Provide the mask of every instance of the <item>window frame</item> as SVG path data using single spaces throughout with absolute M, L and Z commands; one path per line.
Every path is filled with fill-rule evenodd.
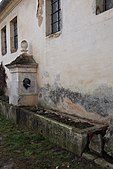
M 44 1 L 46 2 L 45 6 L 46 12 L 45 11 L 46 17 L 46 31 L 45 33 L 46 37 L 52 37 L 56 36 L 54 37 L 59 37 L 60 33 L 61 35 L 62 25 L 62 1 L 60 0 L 48 0 Z M 56 5 L 54 6 L 52 5 L 54 4 L 56 3 Z M 54 7 L 54 11 L 52 8 Z
M 96 0 L 96 15 L 100 14 L 107 11 L 111 9 L 113 9 L 113 7 L 109 8 L 108 9 L 107 4 L 108 2 L 107 1 L 109 0 L 103 0 L 103 5 L 99 7 L 99 5 L 97 5 L 98 3 L 97 4 L 98 0 Z M 101 10 L 99 9 L 104 8 Z M 103 7 L 102 8 L 102 6 L 103 6 Z M 98 13 L 98 11 L 99 11 L 99 12 Z
M 7 54 L 7 33 L 6 26 L 4 26 L 1 30 L 1 52 L 3 56 Z
M 60 0 L 51 0 L 51 34 L 53 34 L 60 31 L 61 29 L 61 4 Z M 54 12 L 54 7 L 56 3 L 56 9 Z M 54 16 L 57 15 L 57 18 L 54 19 Z M 54 25 L 56 25 L 55 29 L 57 30 L 54 30 Z
M 13 53 L 17 51 L 18 49 L 18 29 L 17 16 L 11 20 L 10 23 L 10 47 L 11 53 Z

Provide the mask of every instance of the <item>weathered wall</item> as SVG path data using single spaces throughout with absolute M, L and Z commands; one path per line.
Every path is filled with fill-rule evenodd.
M 38 0 L 33 1 L 31 0 L 27 1 L 23 0 L 0 24 L 1 29 L 5 25 L 7 25 L 7 33 L 8 47 L 10 42 L 9 33 L 9 21 L 17 15 L 18 21 L 19 43 L 25 38 L 29 43 L 29 52 L 34 55 L 35 60 L 39 63 L 39 65 L 37 77 L 40 88 L 39 96 L 42 103 L 54 109 L 81 116 L 96 120 L 100 120 L 103 119 L 102 116 L 106 116 L 109 114 L 113 115 L 113 74 L 112 76 L 113 68 L 113 46 L 112 48 L 113 40 L 113 9 L 107 11 L 98 15 L 95 14 L 96 10 L 96 5 L 95 0 L 81 0 L 77 1 L 69 0 L 61 0 L 62 12 L 62 31 L 53 36 L 46 37 L 46 29 L 45 6 L 45 0 L 44 3 L 40 0 L 41 8 L 38 5 Z M 8 54 L 0 58 L 5 64 L 17 57 L 20 52 L 20 45 L 16 54 L 10 54 L 10 49 L 8 48 Z M 10 75 L 9 78 L 10 81 Z

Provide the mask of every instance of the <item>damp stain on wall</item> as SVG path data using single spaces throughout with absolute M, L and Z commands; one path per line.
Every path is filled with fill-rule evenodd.
M 113 92 L 112 88 L 107 87 L 103 86 L 99 87 L 99 89 L 97 89 L 92 93 L 94 94 L 86 94 L 78 92 L 71 91 L 70 89 L 66 89 L 62 87 L 56 87 L 55 89 L 48 84 L 46 87 L 41 89 L 40 92 L 41 99 L 47 104 L 49 104 L 50 108 L 53 105 L 57 107 L 59 104 L 61 108 L 65 101 L 68 107 L 71 105 L 71 108 L 73 105 L 73 108 L 78 107 L 80 111 L 84 110 L 83 113 L 84 111 L 89 112 L 93 112 L 98 114 L 104 117 L 108 115 L 109 113 L 113 113 Z

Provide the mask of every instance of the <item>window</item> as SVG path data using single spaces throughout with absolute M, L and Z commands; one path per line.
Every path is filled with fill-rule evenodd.
M 6 33 L 6 25 L 1 31 L 1 47 L 2 55 L 5 55 L 7 52 L 7 46 Z
M 98 14 L 110 9 L 113 8 L 113 0 L 96 0 L 96 14 Z
M 17 17 L 15 17 L 10 23 L 10 41 L 11 53 L 13 53 L 17 51 L 18 47 L 18 36 L 17 23 Z
M 53 34 L 61 30 L 61 7 L 60 0 L 46 0 L 46 35 Z
M 105 0 L 105 10 L 109 10 L 109 9 L 113 8 L 113 0 Z
M 60 0 L 52 0 L 52 4 L 51 2 L 52 8 L 52 15 L 51 13 L 52 21 L 52 33 L 55 33 L 61 30 L 61 22 L 60 24 L 61 20 L 61 13 L 60 4 Z

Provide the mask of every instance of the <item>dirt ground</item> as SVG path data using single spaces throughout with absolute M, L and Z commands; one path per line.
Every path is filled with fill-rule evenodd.
M 93 164 L 88 162 L 81 158 L 76 157 L 73 153 L 67 151 L 51 143 L 46 139 L 35 131 L 29 130 L 25 128 L 21 128 L 17 126 L 13 123 L 7 120 L 2 116 L 0 114 L 0 169 L 69 169 L 99 169 L 98 167 Z

